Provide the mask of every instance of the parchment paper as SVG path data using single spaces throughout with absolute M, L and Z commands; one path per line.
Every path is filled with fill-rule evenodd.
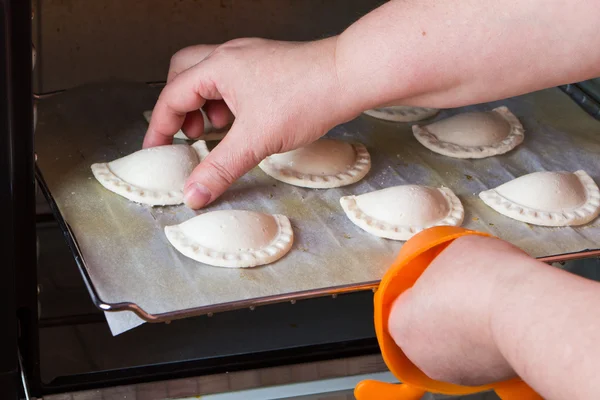
M 533 226 L 504 217 L 489 208 L 477 197 L 478 193 L 530 172 L 583 169 L 600 183 L 600 126 L 557 88 L 489 104 L 443 111 L 434 119 L 440 119 L 467 109 L 487 110 L 505 104 L 524 124 L 526 141 L 515 150 L 505 155 L 479 160 L 459 160 L 436 154 L 421 146 L 411 134 L 410 124 L 391 123 L 364 116 L 332 130 L 328 137 L 365 143 L 372 157 L 372 170 L 360 183 L 338 189 L 320 190 L 298 188 L 274 180 L 256 168 L 231 187 L 221 199 L 203 211 L 195 212 L 183 206 L 154 208 L 137 205 L 105 189 L 93 178 L 90 168 L 91 163 L 109 161 L 139 150 L 147 127 L 141 112 L 153 108 L 159 90 L 141 84 L 111 83 L 77 88 L 41 101 L 36 139 L 38 164 L 64 218 L 70 225 L 82 250 L 84 260 L 98 294 L 106 303 L 133 302 L 152 314 L 270 296 L 380 280 L 403 243 L 372 236 L 351 223 L 339 205 L 339 197 L 360 194 L 390 186 L 409 183 L 450 187 L 466 207 L 464 227 L 489 232 L 513 243 L 536 257 L 546 256 L 600 248 L 600 220 L 578 228 L 549 228 Z M 243 209 L 288 215 L 296 235 L 293 250 L 285 257 L 272 265 L 242 270 L 218 268 L 200 264 L 180 254 L 168 242 L 163 232 L 164 226 L 180 223 L 200 213 L 219 209 Z M 111 313 L 109 323 L 115 335 L 143 322 L 131 313 Z

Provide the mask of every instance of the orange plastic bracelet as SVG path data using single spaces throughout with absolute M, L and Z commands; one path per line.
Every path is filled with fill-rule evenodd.
M 502 400 L 537 400 L 543 399 L 520 379 L 513 379 L 495 384 L 474 387 L 462 386 L 433 380 L 427 376 L 409 360 L 395 343 L 389 333 L 387 324 L 391 306 L 398 296 L 413 285 L 437 255 L 441 253 L 452 241 L 460 237 L 470 235 L 491 236 L 487 234 L 458 227 L 441 226 L 428 229 L 416 235 L 405 243 L 393 265 L 384 276 L 374 297 L 374 319 L 377 338 L 386 365 L 402 384 L 393 384 L 370 380 L 360 382 L 355 389 L 355 397 L 359 400 L 419 400 L 427 392 L 451 395 L 465 395 L 480 392 L 494 390 Z

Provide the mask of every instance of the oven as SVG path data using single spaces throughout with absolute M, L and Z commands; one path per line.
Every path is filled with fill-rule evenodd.
M 80 398 L 100 399 L 99 390 L 119 388 L 109 398 L 178 398 L 248 390 L 237 398 L 351 398 L 351 387 L 360 379 L 370 375 L 393 381 L 380 356 L 372 322 L 372 294 L 390 259 L 368 253 L 351 255 L 366 267 L 346 273 L 336 260 L 357 245 L 349 232 L 336 239 L 339 256 L 303 258 L 325 270 L 322 284 L 306 279 L 269 291 L 247 289 L 257 286 L 251 271 L 236 277 L 236 288 L 220 296 L 204 296 L 168 277 L 173 252 L 153 264 L 139 265 L 151 237 L 139 238 L 140 233 L 162 218 L 176 218 L 178 211 L 163 217 L 108 200 L 97 201 L 99 188 L 83 202 L 76 200 L 95 183 L 89 170 L 90 161 L 139 149 L 146 124 L 142 113 L 151 109 L 162 87 L 171 55 L 184 46 L 200 43 L 220 43 L 237 37 L 254 36 L 290 40 L 311 40 L 336 33 L 379 4 L 380 0 L 205 0 L 105 0 L 92 2 L 71 0 L 0 0 L 0 125 L 0 205 L 3 210 L 1 252 L 4 258 L 0 272 L 1 319 L 0 398 L 5 399 L 84 393 Z M 525 120 L 525 128 L 549 135 L 573 134 L 568 150 L 572 155 L 589 150 L 590 131 L 600 144 L 600 82 L 593 79 L 502 101 Z M 536 257 L 597 280 L 600 250 L 591 237 L 600 224 L 596 221 L 590 229 L 571 230 L 559 238 L 564 245 L 552 247 L 529 244 Z M 406 132 L 410 125 L 385 123 L 363 115 L 332 133 L 339 136 L 376 132 L 381 141 L 389 140 L 397 129 Z M 440 173 L 442 166 L 426 164 L 424 178 L 467 186 L 473 177 L 460 171 Z M 469 214 L 468 226 L 496 234 L 504 232 L 492 222 Z M 280 201 L 292 214 L 307 204 L 286 198 Z M 127 220 L 126 212 L 134 213 L 139 220 L 152 218 L 151 224 L 136 225 Z M 541 243 L 549 230 L 527 227 Z M 600 183 L 600 168 L 588 172 Z M 519 245 L 519 232 L 506 233 Z M 472 106 L 476 109 L 494 107 L 497 103 Z M 398 152 L 397 168 L 406 167 Z M 273 187 L 276 198 L 285 194 Z M 444 110 L 447 116 L 460 110 Z M 309 382 L 312 386 L 293 386 Z

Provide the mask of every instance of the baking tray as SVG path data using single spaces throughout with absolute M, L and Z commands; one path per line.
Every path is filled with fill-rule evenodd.
M 544 261 L 552 262 L 600 255 L 600 224 L 597 220 L 583 227 L 567 228 L 544 228 L 521 223 L 501 216 L 482 203 L 477 196 L 480 191 L 497 186 L 518 176 L 535 171 L 585 169 L 596 182 L 600 182 L 600 123 L 587 114 L 557 88 L 487 104 L 443 111 L 434 118 L 439 119 L 467 110 L 487 110 L 502 105 L 508 106 L 524 125 L 527 138 L 519 148 L 505 155 L 479 160 L 458 160 L 432 153 L 415 141 L 408 124 L 389 123 L 365 116 L 333 129 L 327 136 L 365 143 L 372 156 L 372 169 L 363 181 L 343 188 L 324 190 L 303 189 L 277 182 L 256 168 L 238 181 L 216 202 L 205 210 L 195 212 L 183 206 L 154 208 L 137 205 L 103 188 L 93 177 L 89 168 L 92 163 L 112 160 L 140 149 L 147 126 L 141 112 L 153 108 L 160 89 L 142 84 L 112 82 L 81 87 L 39 100 L 39 120 L 36 134 L 37 178 L 62 228 L 94 303 L 103 311 L 131 311 L 150 323 L 266 304 L 375 288 L 403 243 L 374 237 L 356 227 L 347 219 L 338 203 L 342 195 L 359 194 L 393 185 L 411 183 L 449 187 L 458 195 L 466 209 L 464 227 L 485 231 L 511 242 Z M 288 215 L 296 235 L 293 250 L 285 257 L 272 265 L 242 270 L 211 267 L 199 264 L 178 253 L 164 237 L 163 226 L 182 222 L 201 212 L 230 208 L 240 208 Z

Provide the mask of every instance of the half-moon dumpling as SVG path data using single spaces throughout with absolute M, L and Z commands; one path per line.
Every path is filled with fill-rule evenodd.
M 92 171 L 96 179 L 106 188 L 132 201 L 153 206 L 160 205 L 175 205 L 183 203 L 183 191 L 186 180 L 197 165 L 207 156 L 209 152 L 204 141 L 197 141 L 192 146 L 184 145 L 171 145 L 161 146 L 140 150 L 131 154 L 108 163 L 98 163 L 91 166 Z
M 414 136 L 422 145 L 435 152 L 447 156 L 457 158 L 483 158 L 503 154 L 513 149 L 524 140 L 524 130 L 520 122 L 506 107 L 502 106 L 487 112 L 468 112 L 456 115 L 424 126 L 416 125 L 412 127 Z
M 218 130 L 214 127 L 203 109 L 200 109 L 203 117 L 204 123 L 204 133 L 199 139 L 206 141 L 216 141 L 220 140 L 224 138 L 227 132 L 223 132 L 223 130 Z M 196 140 L 187 137 L 184 132 L 180 129 L 174 136 L 174 138 L 188 140 Z M 152 110 L 143 111 L 143 116 L 149 124 L 151 119 L 152 114 Z
M 214 266 L 234 268 L 244 268 L 272 263 L 285 255 L 290 250 L 293 243 L 293 232 L 289 219 L 283 215 L 274 215 L 250 211 L 238 210 L 220 210 L 202 214 L 177 225 L 165 227 L 165 234 L 172 245 L 184 255 L 197 261 Z
M 413 122 L 431 118 L 439 112 L 440 109 L 432 108 L 405 106 L 390 106 L 388 107 L 382 107 L 364 111 L 364 113 L 372 117 L 389 121 L 398 122 Z
M 591 177 L 582 169 L 573 173 L 567 172 L 535 172 L 515 179 L 493 189 L 481 192 L 479 196 L 486 204 L 501 214 L 516 220 L 536 225 L 549 226 L 565 226 L 586 224 L 596 218 L 600 212 L 600 192 L 598 187 Z
M 464 217 L 464 209 L 460 201 L 450 189 L 444 187 L 438 188 L 416 185 L 401 185 L 367 193 L 359 196 L 345 196 L 340 199 L 340 203 L 349 219 L 360 228 L 376 236 L 397 240 L 407 240 L 415 234 L 429 227 L 441 225 L 460 226 Z
M 269 156 L 258 165 L 265 173 L 278 180 L 296 186 L 311 188 L 331 188 L 344 186 L 357 182 L 365 176 L 370 169 L 371 163 L 370 156 L 364 145 L 357 143 L 350 143 L 333 139 L 320 139 L 308 145 L 295 150 Z

